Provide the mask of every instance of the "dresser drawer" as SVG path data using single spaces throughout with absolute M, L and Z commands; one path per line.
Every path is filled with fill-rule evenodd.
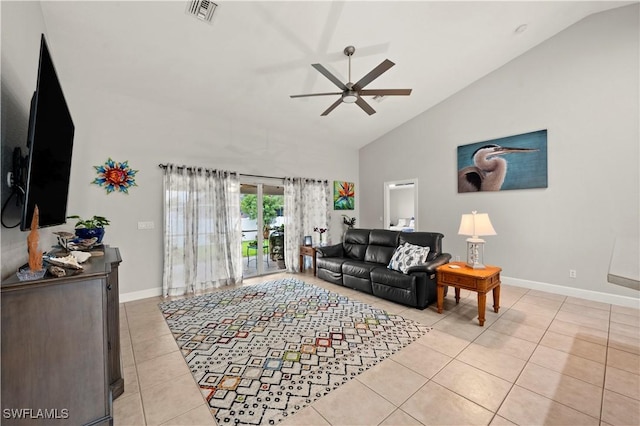
M 471 289 L 475 289 L 477 286 L 477 281 L 475 277 L 465 276 L 443 272 L 442 272 L 440 277 L 440 281 L 444 284 L 457 286 Z
M 500 284 L 500 274 L 496 274 L 491 276 L 486 279 L 487 287 L 492 287 L 498 284 Z

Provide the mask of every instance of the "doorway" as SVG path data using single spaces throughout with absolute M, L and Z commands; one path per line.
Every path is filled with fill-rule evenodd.
M 284 258 L 284 188 L 282 184 L 277 184 L 251 181 L 241 182 L 240 193 L 240 203 L 242 230 L 242 247 L 243 277 L 245 278 L 285 271 Z
M 403 180 L 384 182 L 384 210 L 383 225 L 384 229 L 397 230 L 407 232 L 418 231 L 418 178 Z

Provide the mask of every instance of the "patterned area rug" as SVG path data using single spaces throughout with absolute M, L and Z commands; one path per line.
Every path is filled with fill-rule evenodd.
M 428 332 L 430 328 L 346 297 L 292 278 L 287 278 L 246 287 L 163 303 L 160 307 L 193 375 L 210 407 L 219 425 L 235 424 L 242 425 L 275 424 L 363 372 Z

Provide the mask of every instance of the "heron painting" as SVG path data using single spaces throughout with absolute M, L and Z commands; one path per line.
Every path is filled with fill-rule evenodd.
M 458 161 L 458 193 L 486 191 L 495 191 L 515 189 L 542 188 L 547 188 L 547 129 L 534 132 L 470 144 L 457 147 Z

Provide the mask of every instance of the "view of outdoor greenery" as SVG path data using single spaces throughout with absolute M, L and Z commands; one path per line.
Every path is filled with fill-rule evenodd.
M 263 221 L 265 225 L 271 225 L 278 216 L 278 214 L 282 209 L 284 205 L 284 201 L 282 195 L 265 195 L 263 198 Z M 247 215 L 250 219 L 255 220 L 257 219 L 257 195 L 253 194 L 245 194 L 241 200 L 241 212 Z

